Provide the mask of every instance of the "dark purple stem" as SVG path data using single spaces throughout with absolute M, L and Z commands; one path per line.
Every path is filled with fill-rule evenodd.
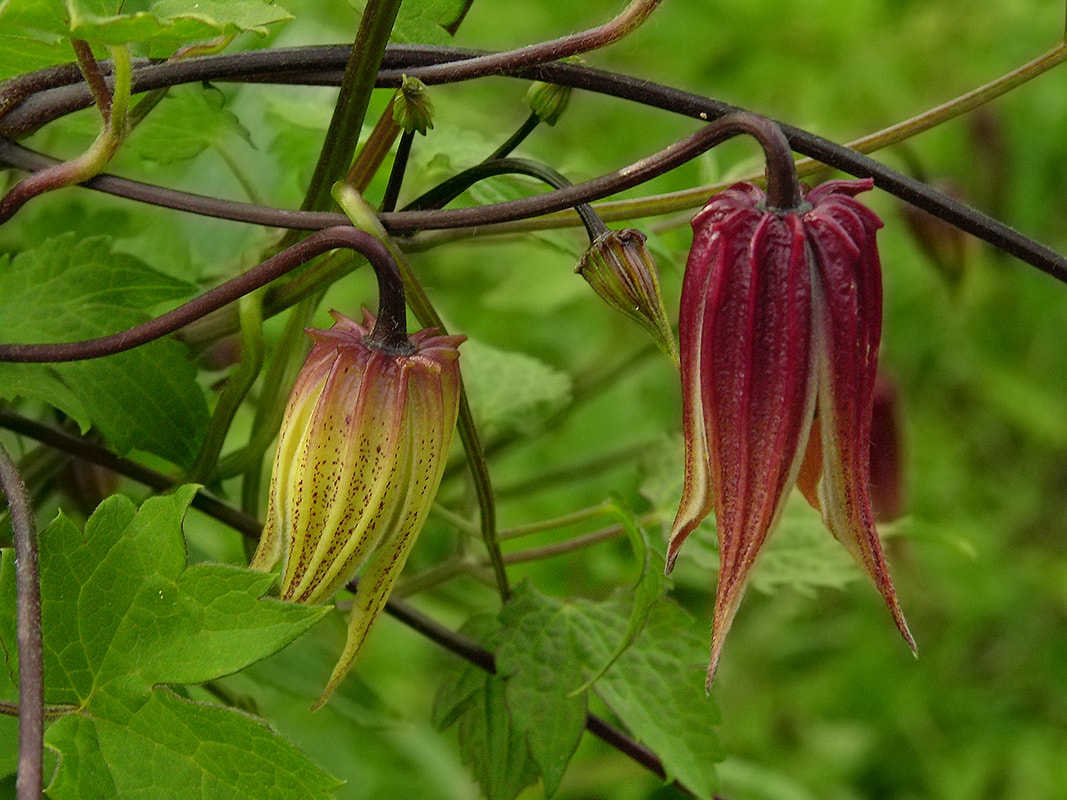
M 44 711 L 43 655 L 41 625 L 41 607 L 36 529 L 31 502 L 19 471 L 4 447 L 0 443 L 0 485 L 7 500 L 13 530 L 16 570 L 17 614 L 17 641 L 19 672 L 19 729 L 17 795 L 18 800 L 36 800 L 41 797 L 43 777 L 43 733 Z
M 385 246 L 372 235 L 351 227 L 334 227 L 317 232 L 241 275 L 179 307 L 147 322 L 110 335 L 78 342 L 50 344 L 0 344 L 0 362 L 49 363 L 97 358 L 128 350 L 167 335 L 261 287 L 327 251 L 343 247 L 355 250 L 367 258 L 378 277 L 380 299 L 377 325 L 371 335 L 371 341 L 377 346 L 399 352 L 410 352 L 411 346 L 406 334 L 406 313 L 403 284 L 395 262 Z
M 1067 257 L 1000 222 L 882 164 L 869 157 L 795 127 L 778 122 L 793 150 L 857 177 L 872 177 L 876 186 L 1035 267 L 1067 283 Z M 208 80 L 225 80 L 310 85 L 338 85 L 351 47 L 329 45 L 313 47 L 253 51 L 162 63 L 137 62 L 133 76 L 134 93 L 170 85 Z M 741 110 L 735 106 L 642 79 L 568 63 L 553 63 L 517 69 L 512 76 L 546 81 L 603 94 L 705 121 Z M 100 176 L 86 185 L 176 209 L 260 225 L 314 230 L 346 222 L 339 214 L 307 214 L 231 203 Z M 91 96 L 83 83 L 70 85 L 69 75 L 61 69 L 17 78 L 14 95 L 24 97 L 26 85 L 49 87 L 17 103 L 10 103 L 0 120 L 0 135 L 22 136 L 59 117 L 92 103 Z M 404 72 L 420 66 L 472 59 L 479 51 L 421 45 L 398 45 L 387 48 L 377 86 L 399 87 Z M 22 169 L 39 170 L 26 159 L 49 165 L 57 162 L 24 150 L 0 137 L 0 161 Z M 490 205 L 478 224 L 483 227 L 499 221 Z M 423 230 L 438 228 L 432 219 L 419 222 Z M 0 85 L 0 107 L 7 85 Z

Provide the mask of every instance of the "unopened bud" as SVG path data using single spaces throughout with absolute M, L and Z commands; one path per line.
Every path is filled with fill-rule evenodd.
M 429 98 L 426 85 L 419 79 L 403 75 L 401 84 L 394 97 L 393 118 L 397 125 L 407 133 L 417 132 L 424 135 L 433 127 L 433 106 Z
M 608 231 L 596 239 L 580 260 L 576 270 L 605 302 L 645 328 L 652 336 L 656 343 L 677 365 L 679 361 L 677 344 L 664 307 L 656 266 L 647 248 L 645 235 L 634 229 Z
M 531 85 L 526 94 L 525 98 L 532 111 L 541 122 L 551 126 L 555 125 L 567 107 L 572 91 L 571 87 L 539 81 L 535 81 Z

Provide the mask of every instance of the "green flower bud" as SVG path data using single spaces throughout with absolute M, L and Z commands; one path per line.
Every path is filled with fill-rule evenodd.
M 536 81 L 531 84 L 526 94 L 525 99 L 531 110 L 540 121 L 551 126 L 555 125 L 567 107 L 572 91 L 571 87 L 548 83 L 540 81 Z
M 645 244 L 646 236 L 633 228 L 619 231 L 613 230 L 599 236 L 581 258 L 576 269 L 604 301 L 647 330 L 659 346 L 677 365 L 679 361 L 677 345 L 663 304 L 656 266 Z
M 393 113 L 394 122 L 403 130 L 408 133 L 415 131 L 424 135 L 433 127 L 433 106 L 428 96 L 428 91 L 426 86 L 421 80 L 403 75 L 402 83 L 394 96 Z
M 335 325 L 328 330 L 309 330 L 314 345 L 300 373 L 286 409 L 273 468 L 268 518 L 251 566 L 265 572 L 281 562 L 281 598 L 310 605 L 323 602 L 360 572 L 345 649 L 316 708 L 328 698 L 351 666 L 398 577 L 435 497 L 456 423 L 460 388 L 457 346 L 465 339 L 425 330 L 410 336 L 411 350 L 377 347 L 367 341 L 376 319 L 367 311 L 361 325 L 334 312 Z

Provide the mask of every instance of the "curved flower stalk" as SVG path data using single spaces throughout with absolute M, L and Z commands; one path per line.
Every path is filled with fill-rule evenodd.
M 869 442 L 881 324 L 881 277 L 874 233 L 883 223 L 853 196 L 872 187 L 872 181 L 830 181 L 777 209 L 757 186 L 743 182 L 714 197 L 693 220 L 695 235 L 683 282 L 680 322 L 686 467 L 683 495 L 668 548 L 667 568 L 669 572 L 685 539 L 713 508 L 717 519 L 720 561 L 708 678 L 710 688 L 728 629 L 741 600 L 749 571 L 796 483 L 821 515 L 828 529 L 849 550 L 882 595 L 904 639 L 915 648 L 901 611 L 875 529 L 869 493 Z
M 268 519 L 251 567 L 266 571 L 281 562 L 281 598 L 310 605 L 325 601 L 362 570 L 355 596 L 345 648 L 316 707 L 321 706 L 349 670 L 398 577 L 435 497 L 456 423 L 459 395 L 458 347 L 464 336 L 442 336 L 426 329 L 402 340 L 409 346 L 376 344 L 375 316 L 365 311 L 362 325 L 334 312 L 335 325 L 328 330 L 309 330 L 314 345 L 300 373 L 286 409 L 273 469 Z

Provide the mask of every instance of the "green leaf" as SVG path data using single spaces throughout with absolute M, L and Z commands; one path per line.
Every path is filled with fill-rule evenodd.
M 245 798 L 249 800 L 330 797 L 340 783 L 328 776 L 258 719 L 217 706 L 189 702 L 162 687 L 132 708 L 116 698 L 94 704 L 100 710 L 93 714 L 64 716 L 48 730 L 47 744 L 62 754 L 61 764 L 47 794 L 56 800 L 104 797 L 182 798 Z
M 249 32 L 265 36 L 269 26 L 292 18 L 288 12 L 276 5 L 260 0 L 202 0 L 194 4 L 178 0 L 159 0 L 144 10 L 127 11 L 133 4 L 118 0 L 67 0 L 70 35 L 96 43 L 116 45 L 131 42 L 155 42 L 170 45 Z
M 73 50 L 66 36 L 65 8 L 62 0 L 8 0 L 0 5 L 0 79 L 5 79 L 15 75 L 74 60 Z
M 462 11 L 465 0 L 405 0 L 401 6 L 390 37 L 392 42 L 403 43 L 415 43 L 447 45 L 452 43 L 452 37 L 443 26 L 453 21 Z
M 0 398 L 26 397 L 47 402 L 75 420 L 84 430 L 94 426 L 111 446 L 122 453 L 136 446 L 185 467 L 192 462 L 209 417 L 203 392 L 196 381 L 196 369 L 185 347 L 171 340 L 159 340 L 123 353 L 87 361 L 47 364 L 0 364 Z M 136 258 L 112 252 L 106 236 L 77 241 L 70 235 L 61 235 L 13 258 L 0 257 L 0 330 L 7 342 L 50 342 L 73 341 L 107 335 L 147 320 L 146 308 L 189 295 L 194 287 L 155 271 Z
M 196 487 L 185 486 L 168 496 L 149 499 L 137 510 L 126 497 L 115 495 L 100 505 L 82 530 L 61 514 L 41 535 L 41 590 L 47 703 L 77 707 L 47 729 L 46 743 L 61 756 L 50 797 L 324 797 L 337 783 L 259 721 L 236 711 L 183 700 L 159 684 L 202 682 L 233 672 L 284 647 L 322 617 L 328 610 L 262 599 L 273 577 L 228 565 L 187 565 L 180 524 Z M 9 598 L 10 571 L 2 571 L 1 599 Z M 11 651 L 10 626 L 0 626 L 5 651 Z
M 438 718 L 439 729 L 453 723 L 457 725 L 461 756 L 471 769 L 486 800 L 511 800 L 537 779 L 537 767 L 531 757 L 525 738 L 511 722 L 505 697 L 505 682 L 500 678 L 485 672 L 472 665 L 466 665 L 455 680 L 442 688 L 434 708 L 451 709 Z
M 705 636 L 695 633 L 692 619 L 673 603 L 661 602 L 655 608 L 645 628 L 632 647 L 626 650 L 596 685 L 596 691 L 638 740 L 653 748 L 662 761 L 668 778 L 680 781 L 698 797 L 711 799 L 716 783 L 714 764 L 725 756 L 718 735 L 719 712 L 712 700 L 704 696 L 707 650 Z M 606 625 L 620 619 L 616 617 L 603 618 Z M 589 639 L 590 643 L 599 644 L 597 639 Z
M 432 712 L 432 722 L 439 731 L 457 725 L 461 757 L 471 770 L 487 800 L 511 800 L 537 779 L 538 767 L 532 759 L 525 737 L 514 724 L 505 695 L 506 687 L 505 680 L 468 662 L 446 676 L 436 695 Z M 468 620 L 461 632 L 488 647 L 493 647 L 499 635 L 505 633 L 498 620 L 491 615 L 476 615 Z
M 521 353 L 502 350 L 475 340 L 465 343 L 463 373 L 474 416 L 487 440 L 513 435 L 529 436 L 541 429 L 547 420 L 566 406 L 571 400 L 572 382 L 569 376 L 530 356 Z
M 561 743 L 544 742 L 542 754 L 563 757 L 570 742 L 568 729 L 553 715 L 560 712 L 550 707 L 572 696 L 580 676 L 594 672 L 615 660 L 593 687 L 626 726 L 640 741 L 652 748 L 662 760 L 669 779 L 678 779 L 699 797 L 710 797 L 715 784 L 714 763 L 724 758 L 716 729 L 719 718 L 715 704 L 703 694 L 707 655 L 705 638 L 694 631 L 692 620 L 673 603 L 661 599 L 649 612 L 647 624 L 629 647 L 616 657 L 620 642 L 625 640 L 632 618 L 633 602 L 628 592 L 601 603 L 586 600 L 562 601 L 546 597 L 527 586 L 519 587 L 500 618 L 507 625 L 501 632 L 497 658 L 501 674 L 511 673 L 507 695 L 513 720 L 530 719 L 545 725 L 558 725 Z M 553 732 L 530 729 L 527 734 L 534 758 L 542 765 L 532 737 Z M 509 688 L 513 679 L 529 684 L 513 694 Z M 530 708 L 519 710 L 522 701 L 532 704 Z
M 232 136 L 238 136 L 251 145 L 251 135 L 234 114 L 226 109 L 226 96 L 218 89 L 210 85 L 203 87 L 176 87 L 171 89 L 163 100 L 134 131 L 125 146 L 127 150 L 146 160 L 167 164 L 193 158 L 210 147 L 224 146 Z
M 577 656 L 581 646 L 573 638 L 577 631 L 567 618 L 571 611 L 565 604 L 552 602 L 524 587 L 500 615 L 505 626 L 495 655 L 498 673 L 507 679 L 505 694 L 512 724 L 515 730 L 526 737 L 530 752 L 542 776 L 546 796 L 554 794 L 582 736 L 587 715 L 587 697 L 584 691 L 575 694 L 583 679 L 583 663 Z

